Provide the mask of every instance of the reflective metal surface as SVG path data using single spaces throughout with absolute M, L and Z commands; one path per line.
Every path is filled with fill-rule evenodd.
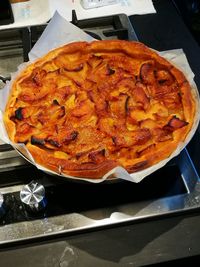
M 0 219 L 5 213 L 4 200 L 4 198 L 2 194 L 0 192 Z
M 20 192 L 20 199 L 26 206 L 31 211 L 36 212 L 41 210 L 45 208 L 46 204 L 45 195 L 45 190 L 44 186 L 34 181 L 31 181 L 30 183 L 24 186 Z
M 0 144 L 0 173 L 4 171 L 6 170 L 4 169 L 11 169 L 16 167 L 19 166 L 27 165 L 27 161 L 22 157 L 20 156 L 18 152 L 14 150 L 8 145 Z

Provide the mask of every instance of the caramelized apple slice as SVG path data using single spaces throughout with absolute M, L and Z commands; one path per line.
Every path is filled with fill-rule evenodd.
M 188 122 L 185 121 L 180 119 L 175 116 L 173 116 L 168 123 L 168 124 L 163 127 L 165 129 L 169 131 L 174 131 L 187 125 L 188 125 Z

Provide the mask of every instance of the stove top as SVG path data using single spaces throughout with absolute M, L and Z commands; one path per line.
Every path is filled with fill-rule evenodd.
M 14 242 L 26 241 L 30 242 L 35 239 L 54 237 L 64 234 L 70 234 L 107 227 L 114 227 L 120 224 L 129 223 L 139 220 L 143 220 L 157 216 L 163 216 L 200 208 L 200 199 L 199 195 L 200 185 L 199 176 L 187 149 L 183 150 L 179 156 L 172 160 L 165 166 L 149 176 L 138 184 L 120 180 L 98 184 L 83 182 L 77 182 L 49 175 L 37 169 L 30 164 L 8 145 L 1 142 L 0 147 L 0 246 L 10 245 Z M 10 73 L 16 70 L 19 64 L 28 60 L 28 53 L 47 25 L 29 27 L 0 32 L 0 57 L 1 61 L 0 76 L 2 83 L 10 77 Z M 78 20 L 74 11 L 72 23 L 99 39 L 114 38 L 132 40 L 138 40 L 135 32 L 129 21 L 128 17 L 122 14 L 99 18 L 84 20 Z

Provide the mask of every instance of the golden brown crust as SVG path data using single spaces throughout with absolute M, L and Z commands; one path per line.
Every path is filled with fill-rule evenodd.
M 4 119 L 8 134 L 11 140 L 16 143 L 25 143 L 36 162 L 58 173 L 85 178 L 99 178 L 116 166 L 123 166 L 130 173 L 144 169 L 155 164 L 168 157 L 186 137 L 192 127 L 196 110 L 194 98 L 189 84 L 182 72 L 155 52 L 139 42 L 131 42 L 115 40 L 110 41 L 78 42 L 69 44 L 52 51 L 23 70 L 13 82 L 10 96 L 5 110 Z

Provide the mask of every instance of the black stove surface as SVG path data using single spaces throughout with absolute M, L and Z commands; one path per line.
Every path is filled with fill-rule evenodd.
M 182 179 L 180 170 L 174 159 L 173 161 L 144 180 L 140 184 L 135 184 L 125 181 L 116 181 L 108 183 L 95 184 L 84 182 L 78 183 L 62 178 L 50 176 L 30 165 L 24 168 L 19 168 L 13 171 L 5 172 L 2 174 L 1 181 L 1 190 L 4 191 L 4 187 L 8 188 L 9 187 L 18 185 L 18 189 L 22 185 L 29 183 L 33 180 L 41 182 L 45 185 L 47 205 L 45 209 L 40 212 L 31 212 L 26 210 L 26 205 L 21 202 L 19 191 L 13 192 L 8 192 L 4 194 L 5 212 L 4 216 L 0 219 L 0 225 L 10 224 L 23 221 L 32 220 L 73 213 L 82 213 L 95 210 L 109 208 L 115 208 L 116 206 L 128 204 L 135 202 L 148 201 L 166 197 L 174 196 L 187 193 L 187 189 Z M 104 219 L 102 217 L 92 219 Z

